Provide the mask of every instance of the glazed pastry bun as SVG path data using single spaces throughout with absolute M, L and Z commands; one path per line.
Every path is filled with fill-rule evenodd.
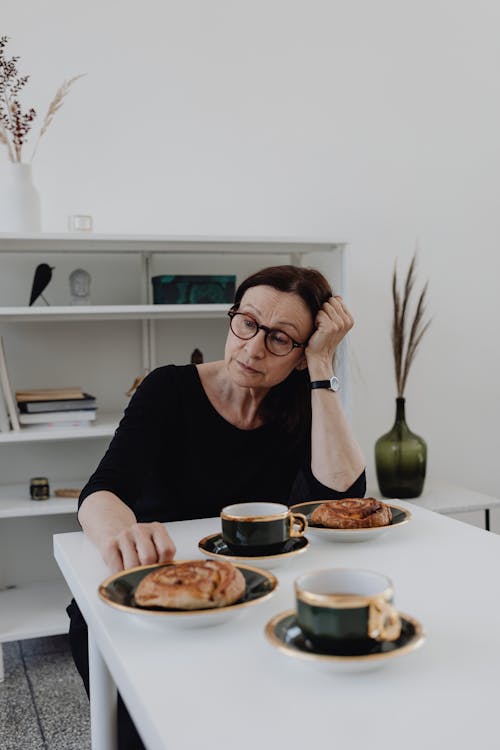
M 168 565 L 154 569 L 139 582 L 134 595 L 136 604 L 147 607 L 152 606 L 184 610 L 194 610 L 221 607 L 234 603 L 241 598 L 246 589 L 245 578 L 239 569 L 229 562 L 212 560 L 193 560 Z
M 347 498 L 342 500 L 332 501 L 326 501 L 317 507 L 310 516 L 310 524 L 321 525 L 327 528 L 344 529 L 369 528 L 390 525 L 392 518 L 391 508 L 383 502 L 374 498 Z

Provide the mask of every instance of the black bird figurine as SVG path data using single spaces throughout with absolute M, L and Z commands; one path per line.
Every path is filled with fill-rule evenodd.
M 49 283 L 52 277 L 52 272 L 54 268 L 45 263 L 37 265 L 34 275 L 29 305 L 31 306 L 40 295 L 48 306 L 49 304 L 42 293 Z

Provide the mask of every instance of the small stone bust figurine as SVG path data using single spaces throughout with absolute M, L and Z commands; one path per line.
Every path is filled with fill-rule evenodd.
M 83 269 L 75 269 L 69 276 L 70 289 L 71 293 L 71 305 L 90 305 L 90 287 L 91 277 L 90 273 Z

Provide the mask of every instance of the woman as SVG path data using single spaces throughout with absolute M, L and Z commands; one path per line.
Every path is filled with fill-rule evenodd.
M 290 266 L 275 266 L 256 272 L 239 285 L 229 316 L 230 328 L 226 342 L 224 360 L 196 365 L 160 367 L 147 376 L 134 395 L 101 463 L 79 496 L 79 520 L 86 534 L 94 541 L 111 572 L 138 565 L 172 560 L 176 546 L 162 522 L 217 516 L 225 505 L 240 501 L 263 500 L 289 503 L 312 499 L 335 499 L 365 496 L 364 460 L 342 409 L 339 394 L 330 389 L 335 350 L 354 323 L 340 296 L 334 296 L 326 279 L 316 270 Z M 70 634 L 76 663 L 87 685 L 85 625 L 74 603 L 69 608 L 72 621 Z M 139 740 L 128 737 L 122 726 L 120 747 L 140 747 Z

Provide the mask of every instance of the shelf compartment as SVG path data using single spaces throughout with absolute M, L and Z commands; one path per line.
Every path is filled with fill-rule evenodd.
M 52 495 L 48 500 L 40 501 L 34 501 L 29 498 L 29 482 L 24 483 L 0 486 L 0 519 L 26 517 L 69 514 L 74 514 L 77 510 L 77 499 L 56 497 Z M 71 487 L 82 488 L 87 480 L 57 480 L 51 481 L 51 489 Z
M 30 583 L 0 590 L 0 643 L 22 639 L 42 637 L 68 633 L 69 621 L 65 609 L 71 601 L 71 594 L 65 582 L 61 579 L 48 581 Z
M 23 443 L 47 441 L 72 440 L 105 437 L 109 437 L 113 436 L 121 416 L 115 413 L 102 413 L 97 418 L 90 426 L 80 427 L 43 427 L 42 425 L 34 427 L 23 427 L 19 430 L 0 433 L 0 444 Z

